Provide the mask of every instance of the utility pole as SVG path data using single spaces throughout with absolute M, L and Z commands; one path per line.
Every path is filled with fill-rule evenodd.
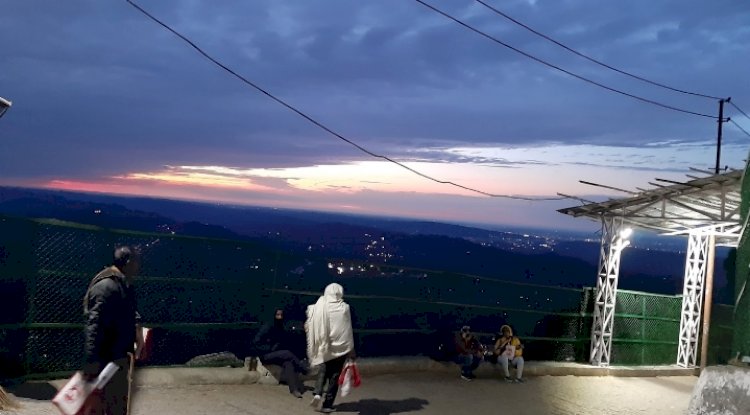
M 710 234 L 708 242 L 707 263 L 706 276 L 704 284 L 704 290 L 703 315 L 700 356 L 700 370 L 705 369 L 708 361 L 708 356 L 712 310 L 713 294 L 713 279 L 715 268 L 715 234 Z
M 705 369 L 708 359 L 709 335 L 710 331 L 713 295 L 713 285 L 715 262 L 715 234 L 710 234 L 708 242 L 708 249 L 707 267 L 704 284 L 703 316 L 702 328 L 700 358 L 700 370 Z M 730 102 L 731 97 L 728 98 L 719 100 L 719 115 L 717 120 L 718 124 L 717 141 L 717 150 L 715 170 L 715 174 L 719 175 L 720 169 L 720 163 L 722 132 L 723 122 L 727 122 L 731 119 L 723 117 L 724 104 Z
M 729 122 L 730 118 L 724 119 L 723 114 L 724 108 L 724 104 L 730 102 L 731 97 L 727 97 L 729 98 L 719 100 L 719 114 L 717 122 L 718 122 L 717 146 L 717 150 L 715 170 L 715 174 L 719 174 L 720 168 L 721 145 L 722 137 L 722 127 L 724 122 Z

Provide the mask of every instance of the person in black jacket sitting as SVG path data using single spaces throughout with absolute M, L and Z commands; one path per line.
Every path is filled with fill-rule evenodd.
M 456 361 L 461 367 L 461 379 L 468 381 L 476 378 L 473 372 L 481 363 L 483 356 L 482 347 L 478 340 L 471 331 L 470 326 L 466 325 L 455 335 Z
M 272 323 L 269 323 L 263 326 L 254 339 L 255 350 L 258 355 L 261 362 L 265 365 L 277 365 L 282 367 L 281 380 L 279 381 L 287 383 L 290 393 L 298 398 L 302 398 L 304 391 L 304 385 L 299 376 L 300 373 L 306 373 L 306 369 L 302 363 L 291 350 L 294 349 L 292 334 L 285 329 L 284 322 L 284 311 L 281 309 L 277 309 Z

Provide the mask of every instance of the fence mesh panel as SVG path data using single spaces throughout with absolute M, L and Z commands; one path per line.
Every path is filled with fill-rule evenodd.
M 676 360 L 676 354 L 680 321 L 680 309 L 682 300 L 680 296 L 665 296 L 619 290 L 617 296 L 616 315 L 614 324 L 612 362 L 616 364 L 638 364 L 642 365 L 665 364 L 674 364 Z
M 304 339 L 301 328 L 305 307 L 315 301 L 325 285 L 336 280 L 344 285 L 353 314 L 357 352 L 362 356 L 403 355 L 427 355 L 439 358 L 452 347 L 453 331 L 468 323 L 486 344 L 503 324 L 510 323 L 525 345 L 527 359 L 588 361 L 594 290 L 541 286 L 459 274 L 291 254 L 249 242 L 108 230 L 85 225 L 25 219 L 0 218 L 0 302 L 8 312 L 0 313 L 0 377 L 75 370 L 81 366 L 83 350 L 82 300 L 90 279 L 110 261 L 113 248 L 120 245 L 138 246 L 142 253 L 142 270 L 136 281 L 139 310 L 147 326 L 153 327 L 154 345 L 149 365 L 183 364 L 196 355 L 230 350 L 241 358 L 248 355 L 258 324 L 270 318 L 275 308 L 284 308 L 288 319 L 299 335 L 299 353 L 304 353 Z M 676 358 L 681 298 L 622 291 L 618 292 L 612 360 L 613 364 L 673 364 Z M 732 333 L 728 323 L 712 331 L 712 337 L 724 339 Z M 732 308 L 716 313 L 720 320 L 730 319 Z M 343 276 L 337 267 L 348 266 Z

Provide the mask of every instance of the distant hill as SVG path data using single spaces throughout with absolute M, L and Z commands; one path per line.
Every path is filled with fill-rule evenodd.
M 599 254 L 599 243 L 596 236 L 537 230 L 525 232 L 521 230 L 505 231 L 436 222 L 261 207 L 239 206 L 136 197 L 124 197 L 96 194 L 13 188 L 0 188 L 0 214 L 19 216 L 56 218 L 104 227 L 229 239 L 256 240 L 275 248 L 300 253 L 462 273 L 543 284 L 573 286 L 594 285 Z M 623 252 L 620 288 L 672 294 L 681 293 L 685 254 L 677 251 L 686 244 L 684 240 L 645 235 L 634 241 L 634 246 Z M 725 284 L 724 270 L 719 266 L 717 270 L 717 288 Z M 726 257 L 726 250 L 719 250 L 717 265 Z
M 93 225 L 107 228 L 136 230 L 149 232 L 174 233 L 205 237 L 237 239 L 244 237 L 222 226 L 211 225 L 188 220 L 182 221 L 156 213 L 129 208 L 117 203 L 115 198 L 108 198 L 108 200 L 94 201 L 76 197 L 77 193 L 65 194 L 58 192 L 51 192 L 0 187 L 0 213 L 12 216 L 40 218 L 51 218 Z

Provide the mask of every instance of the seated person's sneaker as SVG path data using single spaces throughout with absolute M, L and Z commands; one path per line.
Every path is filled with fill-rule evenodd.
M 312 399 L 310 403 L 310 406 L 317 408 L 320 404 L 322 399 L 321 395 L 317 394 L 315 394 Z

